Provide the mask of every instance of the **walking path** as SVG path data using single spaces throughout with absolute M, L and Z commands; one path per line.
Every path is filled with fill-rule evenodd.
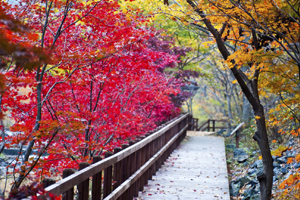
M 229 189 L 227 175 L 227 170 L 225 152 L 224 138 L 220 137 L 209 136 L 209 133 L 204 133 L 192 131 L 189 131 L 186 137 L 175 151 L 171 155 L 153 178 L 139 195 L 138 199 L 153 200 L 159 200 L 163 199 L 170 200 L 182 200 L 205 199 L 209 200 L 220 199 L 229 200 Z

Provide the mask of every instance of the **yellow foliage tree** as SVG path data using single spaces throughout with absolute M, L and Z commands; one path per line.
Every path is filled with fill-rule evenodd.
M 227 0 L 220 1 L 216 0 L 180 0 L 172 1 L 164 0 L 165 6 L 160 5 L 159 9 L 173 20 L 186 25 L 196 26 L 203 33 L 209 32 L 212 39 L 207 41 L 205 45 L 216 45 L 251 105 L 254 111 L 257 130 L 253 137 L 257 142 L 261 151 L 263 162 L 263 174 L 257 177 L 260 183 L 261 199 L 267 200 L 271 198 L 271 193 L 273 178 L 273 162 L 270 151 L 266 127 L 265 110 L 261 102 L 261 97 L 267 97 L 270 93 L 275 94 L 280 96 L 282 102 L 281 107 L 285 107 L 287 111 L 295 112 L 298 107 L 297 100 L 299 96 L 300 52 L 300 24 L 299 1 L 295 0 Z M 274 121 L 279 121 L 278 117 L 274 117 Z M 284 118 L 288 117 L 285 111 Z

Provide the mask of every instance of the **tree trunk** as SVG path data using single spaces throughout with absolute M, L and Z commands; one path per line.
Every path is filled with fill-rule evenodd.
M 253 137 L 254 140 L 256 140 L 260 148 L 262 156 L 263 162 L 263 174 L 257 176 L 258 179 L 260 184 L 261 200 L 268 200 L 271 198 L 271 194 L 273 181 L 273 161 L 270 150 L 268 140 L 266 127 L 264 113 L 263 107 L 261 104 L 258 108 L 254 108 L 254 110 L 255 116 L 259 116 L 260 118 L 256 120 L 257 127 L 257 131 Z

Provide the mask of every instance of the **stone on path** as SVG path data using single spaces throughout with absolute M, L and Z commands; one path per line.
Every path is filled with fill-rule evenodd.
M 224 138 L 220 137 L 208 136 L 209 133 L 194 132 L 188 132 L 187 136 L 178 147 L 171 155 L 153 178 L 153 180 L 148 182 L 148 185 L 144 187 L 144 191 L 139 193 L 139 197 L 136 199 L 155 200 L 165 199 L 168 200 L 175 200 L 179 199 L 182 200 L 205 199 L 209 200 L 220 199 L 229 200 L 229 189 L 227 175 L 227 170 L 225 152 Z

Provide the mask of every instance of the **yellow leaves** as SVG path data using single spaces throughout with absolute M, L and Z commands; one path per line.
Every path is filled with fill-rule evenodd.
M 259 96 L 260 95 L 264 97 L 266 96 L 266 91 L 264 90 L 260 90 L 259 92 Z
M 126 14 L 126 19 L 129 21 L 131 21 L 132 15 L 130 14 Z
M 233 84 L 237 83 L 237 80 L 233 80 L 232 83 Z
M 257 158 L 260 160 L 262 160 L 262 156 L 261 155 Z
M 215 44 L 215 41 L 205 41 L 207 42 L 203 42 L 202 44 L 205 48 L 209 48 L 211 45 Z
M 274 156 L 281 156 L 283 155 L 281 154 L 289 149 L 288 147 L 283 147 L 285 146 L 280 145 L 278 148 L 272 151 L 271 150 L 271 155 Z
M 277 119 L 273 119 L 269 121 L 272 121 L 268 124 L 272 127 L 273 127 L 279 124 L 279 121 L 275 120 Z
M 173 16 L 169 17 L 174 21 L 177 21 L 175 17 Z
M 259 116 L 255 116 L 255 119 L 260 119 L 262 117 Z
M 280 106 L 276 106 L 275 109 L 275 111 L 280 111 L 281 110 Z
M 187 25 L 191 24 L 185 21 L 182 23 L 187 26 Z
M 60 10 L 57 8 L 55 8 L 53 9 L 54 13 L 58 13 Z
M 190 25 L 189 24 L 188 20 L 186 16 L 182 16 L 181 18 L 180 16 L 180 20 L 184 25 L 188 26 L 186 25 Z
M 86 1 L 81 1 L 82 4 L 86 6 L 89 6 L 98 1 L 96 0 L 90 0 Z
M 172 9 L 176 9 L 177 6 L 178 8 L 178 5 L 176 4 L 172 4 L 174 5 L 168 6 Z
M 192 15 L 194 13 L 193 10 L 189 10 L 189 11 L 185 13 L 188 15 Z

